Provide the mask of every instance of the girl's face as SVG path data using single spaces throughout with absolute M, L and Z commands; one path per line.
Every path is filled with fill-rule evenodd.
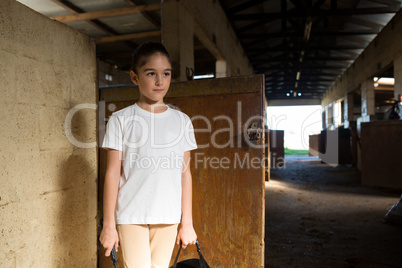
M 167 92 L 169 88 L 171 80 L 171 66 L 166 56 L 157 53 L 152 55 L 146 63 L 138 69 L 136 73 L 132 71 L 130 73 L 131 78 L 134 84 L 138 85 L 140 93 L 140 99 L 150 104 L 163 103 L 163 99 Z

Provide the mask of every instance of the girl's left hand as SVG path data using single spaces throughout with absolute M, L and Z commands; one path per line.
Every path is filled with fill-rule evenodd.
M 194 245 L 197 239 L 197 236 L 194 229 L 192 224 L 190 225 L 182 225 L 181 223 L 180 228 L 177 237 L 176 243 L 179 245 L 180 245 L 180 240 L 182 243 L 182 248 L 184 249 L 189 245 Z

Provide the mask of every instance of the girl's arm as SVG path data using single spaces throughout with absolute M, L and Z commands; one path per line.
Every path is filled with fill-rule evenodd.
M 122 153 L 121 151 L 109 149 L 107 155 L 107 166 L 106 170 L 104 186 L 103 207 L 103 228 L 100 237 L 100 241 L 103 246 L 106 250 L 105 256 L 109 256 L 114 245 L 117 252 L 119 239 L 116 228 L 115 215 L 115 210 L 119 184 L 121 169 L 121 157 Z
M 182 215 L 180 227 L 177 238 L 177 244 L 180 244 L 180 241 L 182 241 L 182 247 L 185 248 L 189 245 L 194 244 L 197 238 L 197 236 L 193 227 L 192 212 L 192 178 L 190 168 L 190 151 L 184 152 L 183 164 L 182 179 L 181 177 L 182 183 Z

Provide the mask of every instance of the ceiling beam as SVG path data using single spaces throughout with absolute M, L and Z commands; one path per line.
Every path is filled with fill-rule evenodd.
M 321 8 L 321 6 L 327 1 L 325 0 L 319 0 L 314 4 L 313 9 L 317 9 Z
M 288 100 L 295 99 L 321 99 L 325 93 L 326 92 L 317 92 L 319 93 L 307 92 L 305 93 L 301 92 L 302 94 L 302 96 L 292 96 L 294 95 L 289 96 L 285 95 L 290 92 L 288 91 L 271 91 L 265 90 L 266 94 L 265 94 L 268 101 L 278 99 L 284 99 Z
M 269 94 L 271 93 L 266 93 L 266 98 L 268 101 L 281 100 L 292 100 L 297 99 L 304 100 L 308 99 L 309 100 L 311 99 L 322 100 L 322 95 L 318 96 L 299 96 L 295 98 L 289 97 L 283 96 L 285 97 L 281 97 L 274 95 Z
M 234 7 L 228 9 L 227 14 L 228 15 L 230 15 L 249 8 L 267 1 L 268 0 L 251 0 L 244 3 L 238 5 Z
M 364 26 L 370 28 L 374 30 L 379 31 L 384 27 L 384 25 L 371 21 L 369 21 L 354 17 L 350 17 L 348 20 L 349 23 L 351 23 Z
M 340 74 L 337 72 L 329 72 L 331 73 L 314 70 L 310 70 L 308 71 L 301 72 L 302 75 L 313 77 L 320 76 L 331 77 L 335 78 Z M 265 72 L 266 76 L 265 76 L 267 80 L 270 77 L 284 76 L 286 77 L 290 76 L 291 77 L 295 77 L 297 72 L 297 69 L 296 71 L 292 70 L 291 71 L 283 70 L 277 70 L 279 71 L 275 71 Z
M 285 94 L 290 92 L 291 91 L 299 93 L 299 92 L 303 94 L 304 93 L 306 93 L 317 94 L 317 95 L 325 93 L 328 89 L 303 89 L 305 90 L 301 89 L 297 88 L 297 89 L 289 87 L 285 87 L 287 88 L 266 88 L 266 91 L 272 91 L 269 93 L 274 94 Z
M 267 24 L 272 23 L 276 20 L 274 19 L 266 21 L 263 22 L 259 21 L 254 22 L 244 26 L 237 29 L 236 30 L 237 33 L 247 32 L 256 28 L 259 27 L 267 26 Z
M 342 30 L 344 31 L 317 31 L 311 32 L 311 37 L 332 37 L 345 36 L 368 35 L 377 35 L 378 33 L 377 31 L 369 30 L 362 30 L 346 31 Z M 299 38 L 303 37 L 303 33 L 299 32 L 275 32 L 277 33 L 259 34 L 241 34 L 240 33 L 239 38 L 244 39 L 262 39 L 267 40 L 265 39 L 284 38 Z
M 290 84 L 271 84 L 265 83 L 266 87 L 275 88 L 281 87 L 282 88 L 290 88 L 293 90 L 297 88 L 298 89 L 304 89 L 323 90 L 327 90 L 327 88 L 331 85 L 325 84 L 326 85 L 320 84 L 310 84 L 312 85 L 304 84 L 300 84 L 298 83 L 298 87 L 294 87 L 297 82 L 294 82 Z
M 325 82 L 331 82 L 331 84 L 334 80 L 333 79 L 317 78 L 316 77 L 312 78 L 307 76 L 301 75 L 301 78 L 297 81 L 304 82 L 318 82 L 316 83 Z M 294 79 L 295 81 L 295 76 L 290 77 L 288 76 L 284 76 L 280 78 L 267 79 L 265 80 L 267 83 L 284 82 L 290 79 Z
M 71 15 L 60 16 L 50 17 L 50 18 L 64 23 L 76 21 L 89 20 L 107 17 L 110 17 L 126 15 L 140 13 L 146 11 L 151 11 L 160 10 L 161 6 L 160 2 L 155 4 L 144 5 L 138 6 L 130 7 L 107 10 L 98 11 L 83 13 Z
M 356 44 L 361 44 L 359 45 L 364 46 L 366 47 L 370 42 L 370 41 L 360 38 L 359 37 L 359 36 L 350 35 L 348 36 L 340 36 L 340 39 L 349 40 L 347 41 L 354 42 Z
M 266 67 L 262 67 L 261 66 L 260 71 L 266 72 L 272 70 L 312 70 L 316 69 L 319 70 L 336 70 L 343 71 L 347 68 L 345 67 L 333 66 L 321 65 L 309 66 L 303 65 L 300 65 L 296 66 L 292 66 L 294 67 L 288 66 L 284 66 Z
M 299 47 L 289 47 L 285 50 L 288 52 L 299 52 L 303 51 L 303 50 L 307 52 L 318 51 L 342 50 L 360 50 L 365 49 L 365 46 L 355 46 L 357 45 L 351 46 L 343 46 L 339 45 L 339 46 L 335 45 L 331 46 L 326 46 L 322 45 L 324 46 L 319 46 L 313 47 L 315 46 Z M 281 46 L 270 47 L 259 49 L 254 49 L 250 52 L 250 56 L 257 55 L 261 55 L 261 53 L 272 53 L 283 52 L 284 50 L 283 45 L 279 45 Z M 247 46 L 245 49 L 247 50 Z
M 355 58 L 347 57 L 321 57 L 317 56 L 319 57 L 304 57 L 303 62 L 307 62 L 324 61 L 353 61 L 354 59 Z M 267 63 L 271 63 L 276 62 L 274 63 L 283 62 L 291 62 L 298 63 L 299 59 L 298 58 L 294 59 L 291 59 L 282 57 L 280 58 L 272 59 L 268 58 L 264 59 L 262 58 L 254 59 L 250 59 L 250 60 L 252 64 Z
M 300 82 L 307 83 L 314 83 L 318 82 L 322 83 L 333 82 L 333 77 L 332 77 L 310 76 L 306 74 L 302 74 L 306 72 L 301 72 L 301 74 L 298 81 Z M 270 78 L 264 80 L 267 82 L 274 83 L 278 82 L 291 83 L 297 79 L 297 75 L 295 74 L 293 75 L 283 75 L 274 77 L 270 76 L 268 77 Z
M 65 9 L 73 14 L 76 14 L 85 13 L 85 11 L 78 7 L 68 1 L 62 0 L 52 0 L 52 1 Z M 87 22 L 100 30 L 110 35 L 116 35 L 119 33 L 117 32 L 108 26 L 101 22 L 97 20 L 86 20 Z
M 394 14 L 400 9 L 388 7 L 382 8 L 365 8 L 347 9 L 325 10 L 312 10 L 309 12 L 302 10 L 293 10 L 289 11 L 284 14 L 282 12 L 272 13 L 262 13 L 244 14 L 240 14 L 229 16 L 229 19 L 234 21 L 245 20 L 249 20 L 256 21 L 254 20 L 265 21 L 269 21 L 273 19 L 280 19 L 284 18 L 288 19 L 293 18 L 314 18 L 337 17 L 347 17 L 355 15 L 387 14 L 386 13 Z
M 299 86 L 304 86 L 309 87 L 313 86 L 326 88 L 329 86 L 328 83 L 329 82 L 314 82 L 313 80 L 307 81 L 305 81 L 293 79 L 294 80 L 290 80 L 280 81 L 274 82 L 266 81 L 266 84 L 271 86 L 275 85 L 294 86 L 295 84 L 295 82 L 297 82 Z M 332 80 L 331 82 L 333 82 Z
M 114 52 L 110 53 L 104 52 L 97 52 L 96 56 L 104 60 L 113 59 L 130 59 L 132 55 L 132 52 Z
M 303 93 L 323 93 L 327 91 L 329 89 L 307 89 L 299 88 L 295 89 L 294 87 L 283 87 L 267 88 L 266 86 L 266 91 L 272 91 L 272 93 L 284 93 L 291 91 L 295 91 Z
M 290 0 L 290 1 L 295 7 L 300 9 L 304 9 L 304 7 L 303 2 L 302 4 L 300 0 Z
M 152 37 L 159 36 L 161 35 L 161 31 L 157 30 L 159 31 L 144 32 L 140 33 L 135 33 L 122 35 L 106 37 L 96 38 L 95 40 L 96 44 L 109 43 L 119 41 L 136 39 Z
M 281 95 L 285 97 L 287 93 L 290 93 L 292 98 L 294 93 L 294 92 L 303 94 L 307 94 L 304 97 L 316 95 L 314 96 L 321 96 L 326 93 L 328 89 L 319 91 L 310 90 L 306 91 L 294 89 L 287 88 L 285 89 L 266 89 L 266 92 L 268 92 L 271 94 L 278 95 L 276 96 L 281 96 Z M 298 97 L 300 97 L 299 95 Z
M 400 1 L 390 0 L 369 0 L 369 1 L 381 4 L 386 5 L 393 8 L 397 8 L 401 6 L 401 2 Z
M 155 26 L 160 29 L 161 27 L 161 18 L 160 18 L 155 14 L 151 12 L 147 11 L 144 11 L 140 13 Z M 134 6 L 138 6 L 146 4 L 143 1 L 139 0 L 125 0 L 129 5 Z

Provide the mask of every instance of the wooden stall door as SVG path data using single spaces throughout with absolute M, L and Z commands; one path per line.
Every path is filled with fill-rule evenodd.
M 195 130 L 195 135 L 199 148 L 191 152 L 192 161 L 191 168 L 193 179 L 193 215 L 194 225 L 203 254 L 211 267 L 264 267 L 264 236 L 265 210 L 264 206 L 265 184 L 265 166 L 267 162 L 264 143 L 264 109 L 263 105 L 264 91 L 264 77 L 260 75 L 252 76 L 173 83 L 165 100 L 166 103 L 174 105 L 187 114 L 192 120 Z M 103 92 L 102 98 L 105 102 L 107 108 L 111 103 L 120 109 L 134 103 L 137 95 L 135 87 L 124 91 L 118 89 Z M 197 258 L 196 246 L 191 246 L 182 252 L 180 259 Z M 101 165 L 106 162 L 104 151 L 101 155 Z M 173 254 L 171 265 L 178 249 L 176 246 Z

